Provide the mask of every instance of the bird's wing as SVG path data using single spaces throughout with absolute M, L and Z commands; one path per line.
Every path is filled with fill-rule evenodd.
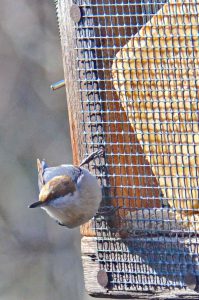
M 68 165 L 64 164 L 64 165 L 57 166 L 55 167 L 51 167 L 45 168 L 45 170 L 43 174 L 43 178 L 45 183 L 46 183 L 52 179 L 56 176 L 60 176 L 63 175 L 70 176 L 75 182 L 78 179 L 81 172 L 80 173 L 80 168 L 76 167 L 72 165 Z
M 70 176 L 62 175 L 61 176 L 57 176 L 47 182 L 42 188 L 40 192 L 39 199 L 42 202 L 51 201 L 49 200 L 55 199 L 61 197 L 63 197 L 67 195 L 72 194 L 76 191 L 76 186 L 74 182 L 71 178 Z
M 164 195 L 171 207 L 189 209 L 199 208 L 198 194 L 199 178 L 198 174 L 199 162 L 199 139 L 198 114 L 199 106 L 198 102 L 199 96 L 199 70 L 196 66 L 199 60 L 198 41 L 198 30 L 197 17 L 195 13 L 196 6 L 199 10 L 199 4 L 170 0 L 145 26 L 118 52 L 113 63 L 113 82 L 130 122 L 136 133 L 139 141 L 157 179 Z

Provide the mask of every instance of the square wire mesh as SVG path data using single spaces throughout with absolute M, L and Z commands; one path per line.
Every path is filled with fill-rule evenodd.
M 103 205 L 112 205 L 117 208 L 114 218 L 95 219 L 94 226 L 97 236 L 98 258 L 100 267 L 109 273 L 109 288 L 113 290 L 130 290 L 153 291 L 157 289 L 186 288 L 186 274 L 192 274 L 198 281 L 198 242 L 197 238 L 198 222 L 198 185 L 199 145 L 198 128 L 199 42 L 198 37 L 199 15 L 199 2 L 190 0 L 182 1 L 172 0 L 168 2 L 156 0 L 143 1 L 115 0 L 76 0 L 76 4 L 81 8 L 82 17 L 76 27 L 77 74 L 81 99 L 80 124 L 82 156 L 103 146 L 105 150 L 105 157 L 95 161 L 93 166 L 103 187 Z M 122 237 L 126 238 L 125 243 Z

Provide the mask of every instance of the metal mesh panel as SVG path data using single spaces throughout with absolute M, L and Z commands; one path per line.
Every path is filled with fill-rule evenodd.
M 113 218 L 95 218 L 94 225 L 97 237 L 98 258 L 101 269 L 106 270 L 109 275 L 109 287 L 113 290 L 142 290 L 152 291 L 158 289 L 178 288 L 182 289 L 186 288 L 186 277 L 188 273 L 198 277 L 198 243 L 197 239 L 198 221 L 198 173 L 199 155 L 198 120 L 198 95 L 199 53 L 198 49 L 199 1 L 169 1 L 89 0 L 76 0 L 76 4 L 81 8 L 82 17 L 76 28 L 77 73 L 81 98 L 80 125 L 82 156 L 103 146 L 105 150 L 105 157 L 95 161 L 89 168 L 93 167 L 104 188 L 103 205 L 118 207 Z

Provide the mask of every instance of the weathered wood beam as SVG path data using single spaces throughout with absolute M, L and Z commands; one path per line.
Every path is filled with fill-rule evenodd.
M 151 260 L 150 252 L 162 253 L 162 258 L 164 255 L 165 261 L 159 263 L 170 265 L 171 272 L 175 267 L 171 260 L 171 245 L 176 246 L 176 250 L 173 248 L 176 258 L 182 254 L 182 249 L 187 252 L 187 256 L 193 257 L 193 253 L 191 250 L 190 239 L 162 238 L 135 238 L 122 240 L 118 239 L 117 243 L 120 243 L 120 249 L 126 249 L 124 256 L 128 254 L 132 259 L 132 263 L 138 260 L 138 256 L 140 256 L 140 261 L 142 264 L 143 280 L 145 276 L 146 286 L 140 286 L 133 281 L 128 286 L 128 282 L 125 283 L 128 288 L 122 290 L 121 286 L 113 283 L 114 273 L 118 274 L 119 267 L 122 259 L 116 262 L 113 255 L 117 256 L 117 249 L 111 247 L 111 243 L 102 238 L 102 242 L 107 247 L 104 251 L 104 255 L 106 256 L 106 252 L 110 254 L 112 250 L 112 261 L 109 255 L 110 264 L 112 268 L 106 270 L 106 259 L 101 259 L 103 251 L 99 245 L 99 239 L 92 237 L 83 237 L 81 242 L 82 252 L 82 257 L 86 290 L 91 296 L 102 297 L 124 298 L 139 299 L 165 299 L 199 299 L 198 293 L 193 290 L 196 284 L 195 276 L 190 274 L 187 283 L 187 288 L 171 288 L 167 291 L 165 287 L 161 287 L 161 282 L 169 282 L 174 286 L 180 284 L 177 282 L 172 282 L 172 278 L 176 278 L 161 273 L 161 268 L 158 270 L 153 269 L 155 265 L 149 263 Z M 142 256 L 140 253 L 136 253 L 136 243 L 144 243 L 149 246 L 152 242 L 153 252 L 148 249 L 148 253 Z M 154 289 L 149 291 L 149 287 L 147 287 L 147 281 L 150 282 L 150 274 L 153 274 L 153 281 L 158 283 Z M 125 277 L 125 272 L 129 274 L 129 269 L 123 267 L 120 276 L 122 282 Z M 195 239 L 192 240 L 193 244 L 197 242 Z M 136 274 L 134 274 L 132 278 L 136 278 Z M 148 263 L 147 258 L 146 255 L 148 255 Z M 180 266 L 176 266 L 177 269 Z M 110 248 L 108 248 L 108 243 Z M 134 268 L 134 273 L 136 272 Z M 150 288 L 152 289 L 152 284 Z

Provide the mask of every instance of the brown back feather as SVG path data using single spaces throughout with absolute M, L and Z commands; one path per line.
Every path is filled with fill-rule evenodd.
M 47 201 L 60 197 L 64 196 L 71 193 L 72 194 L 76 191 L 76 187 L 70 176 L 63 175 L 61 176 L 57 176 L 52 179 L 45 184 L 40 191 L 39 200 L 43 202 Z

